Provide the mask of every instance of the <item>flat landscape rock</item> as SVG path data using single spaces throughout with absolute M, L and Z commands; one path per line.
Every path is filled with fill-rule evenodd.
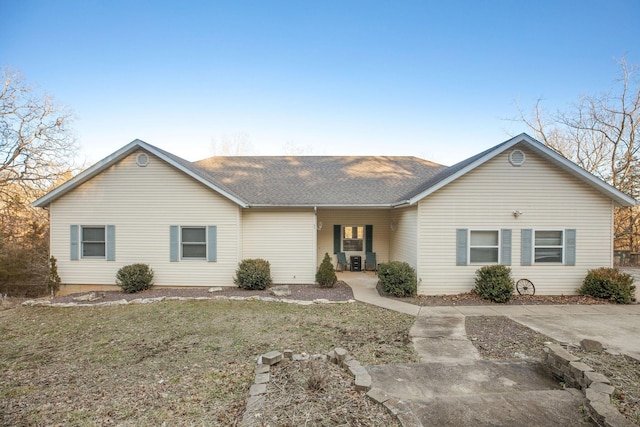
M 581 348 L 585 351 L 590 352 L 599 352 L 603 350 L 603 345 L 598 341 L 590 339 L 583 339 L 580 343 Z
M 276 296 L 282 297 L 283 296 L 287 296 L 291 295 L 291 291 L 289 287 L 290 286 L 284 285 L 280 286 L 277 286 L 270 288 L 270 293 Z

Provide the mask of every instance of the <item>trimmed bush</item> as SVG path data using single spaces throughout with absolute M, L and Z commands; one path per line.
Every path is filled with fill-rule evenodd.
M 116 284 L 126 293 L 134 293 L 149 289 L 152 286 L 154 274 L 152 269 L 146 264 L 138 263 L 125 266 L 119 269 L 116 275 Z
M 330 288 L 334 286 L 337 281 L 337 279 L 330 256 L 326 252 L 323 260 L 316 274 L 315 279 L 319 286 L 325 288 Z
M 234 283 L 243 289 L 252 290 L 263 290 L 272 284 L 272 280 L 270 272 L 270 263 L 263 259 L 245 259 L 240 262 L 234 279 Z
M 50 256 L 49 261 L 49 273 L 47 279 L 47 287 L 52 297 L 59 291 L 61 280 L 57 270 L 57 260 L 54 256 Z
M 382 288 L 383 292 L 398 297 L 411 297 L 417 295 L 417 280 L 415 271 L 407 262 L 394 261 L 380 264 L 378 270 L 378 275 Z
M 481 297 L 499 303 L 504 303 L 510 300 L 514 293 L 514 282 L 511 276 L 511 269 L 503 265 L 489 265 L 483 267 L 476 271 L 476 275 L 474 292 Z
M 634 280 L 631 275 L 621 272 L 616 268 L 610 268 L 603 267 L 595 269 L 589 270 L 583 282 L 582 286 L 578 289 L 578 293 L 582 295 L 588 295 L 613 301 L 620 304 L 628 304 L 632 302 L 635 295 L 636 286 L 632 284 Z

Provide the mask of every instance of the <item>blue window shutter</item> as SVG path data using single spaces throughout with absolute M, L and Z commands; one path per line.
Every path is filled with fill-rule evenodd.
M 79 260 L 79 239 L 80 225 L 70 225 L 70 260 Z
M 341 251 L 341 225 L 336 224 L 334 227 L 333 231 L 334 237 L 334 254 L 336 254 Z
M 511 265 L 512 235 L 512 229 L 501 229 L 501 249 L 500 247 L 501 254 L 501 258 L 500 260 L 501 264 L 509 266 Z
M 106 225 L 106 261 L 115 261 L 115 247 L 116 243 L 115 238 L 115 225 Z
M 533 256 L 532 255 L 533 246 L 532 239 L 533 229 L 521 229 L 521 265 L 528 266 L 532 265 Z
M 170 262 L 177 262 L 179 259 L 179 226 L 173 225 L 170 228 Z
M 372 246 L 373 244 L 373 225 L 366 225 L 365 228 L 365 252 L 373 252 Z
M 566 229 L 565 232 L 565 265 L 574 266 L 576 265 L 576 229 Z
M 467 253 L 468 253 L 467 249 L 468 245 L 467 241 L 468 237 L 468 229 L 456 229 L 456 265 L 468 265 L 467 258 Z
M 213 225 L 207 227 L 207 262 L 217 262 L 217 226 Z

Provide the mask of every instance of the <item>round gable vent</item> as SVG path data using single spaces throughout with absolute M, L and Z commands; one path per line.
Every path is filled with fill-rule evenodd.
M 149 163 L 149 156 L 145 153 L 139 153 L 136 157 L 136 164 L 140 167 L 144 167 L 148 165 Z
M 509 155 L 509 162 L 514 166 L 521 166 L 524 164 L 526 157 L 524 152 L 520 150 L 513 150 Z

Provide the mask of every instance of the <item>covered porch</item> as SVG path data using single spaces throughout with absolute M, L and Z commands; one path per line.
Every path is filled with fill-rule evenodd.
M 368 253 L 375 253 L 375 265 L 395 260 L 408 262 L 415 268 L 415 259 L 410 254 L 415 253 L 415 220 L 417 209 L 415 206 L 410 208 L 347 208 L 318 208 L 316 213 L 317 227 L 317 265 L 319 266 L 326 252 L 331 257 L 333 265 L 338 266 L 338 253 L 343 252 L 347 262 L 350 268 L 344 270 L 364 271 Z M 369 260 L 374 261 L 370 255 Z

